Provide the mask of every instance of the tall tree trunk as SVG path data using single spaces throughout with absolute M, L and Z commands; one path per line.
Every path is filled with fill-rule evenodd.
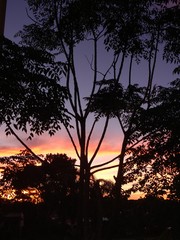
M 119 161 L 119 164 L 118 171 L 115 183 L 115 196 L 114 203 L 112 207 L 112 218 L 111 223 L 113 227 L 115 226 L 119 226 L 117 225 L 122 222 L 122 219 L 120 219 L 121 213 L 123 210 L 123 198 L 122 191 L 123 179 L 124 171 L 123 167 L 125 154 L 126 150 L 128 136 L 125 134 L 124 139 L 122 144 L 121 153 Z
M 80 231 L 81 239 L 84 240 L 88 240 L 89 232 L 89 191 L 90 173 L 90 169 L 88 163 L 87 157 L 85 153 L 85 144 L 86 140 L 85 133 L 86 135 L 85 123 L 85 119 L 82 119 L 81 122 L 81 140 L 80 144 L 81 150 L 80 169 L 80 199 L 79 203 L 80 215 L 80 222 L 79 220 L 80 226 Z
M 89 185 L 90 173 L 88 168 L 83 166 L 80 170 L 80 190 L 79 207 L 80 218 L 79 221 L 80 227 L 79 225 L 81 240 L 88 240 L 89 232 Z
M 0 0 L 0 37 L 4 35 L 4 30 L 5 22 L 6 8 L 6 0 Z
M 95 202 L 96 206 L 94 206 L 95 208 L 95 219 L 96 217 L 95 221 L 94 238 L 93 240 L 101 240 L 102 238 L 102 203 L 101 190 L 99 185 L 99 181 L 96 181 L 94 188 L 95 188 Z
M 121 201 L 122 197 L 122 190 L 123 180 L 124 168 L 123 170 L 124 159 L 126 151 L 127 142 L 128 138 L 126 134 L 125 134 L 123 142 L 120 156 L 119 160 L 119 164 L 118 171 L 115 183 L 115 191 L 116 199 L 117 201 Z

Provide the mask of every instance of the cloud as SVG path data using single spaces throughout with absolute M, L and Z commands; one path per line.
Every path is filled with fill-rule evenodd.
M 47 134 L 43 134 L 42 136 L 36 136 L 31 140 L 27 140 L 27 136 L 21 133 L 20 136 L 23 141 L 37 154 L 58 153 L 65 153 L 69 156 L 70 154 L 70 157 L 76 157 L 76 155 L 74 149 L 70 140 L 67 135 L 63 132 L 60 132 L 51 137 Z M 0 142 L 0 156 L 4 155 L 13 154 L 17 153 L 24 148 L 17 139 L 13 136 L 12 135 L 7 137 L 5 133 L 1 133 Z M 115 154 L 119 154 L 121 144 L 119 139 L 113 138 L 106 138 L 105 139 L 100 149 L 100 153 L 97 155 L 101 157 L 102 155 L 107 156 L 112 154 L 117 155 Z M 96 149 L 99 142 L 99 138 L 97 138 L 93 140 L 92 139 L 89 150 L 89 154 L 90 156 L 95 153 L 94 152 Z
M 77 165 L 79 162 L 74 149 L 70 140 L 66 133 L 64 131 L 60 131 L 51 138 L 48 134 L 44 134 L 41 136 L 36 136 L 31 140 L 27 140 L 27 136 L 25 134 L 19 133 L 19 135 L 26 144 L 33 150 L 35 154 L 41 154 L 45 155 L 49 153 L 54 153 L 52 154 L 61 153 L 65 153 L 69 157 L 77 159 Z M 120 138 L 118 134 L 114 135 L 112 139 L 108 133 L 104 140 L 99 152 L 94 160 L 93 165 L 103 163 L 110 160 L 120 154 L 120 150 L 121 144 Z M 0 137 L 0 157 L 5 156 L 9 156 L 17 154 L 25 148 L 17 140 L 14 136 L 6 136 L 2 130 Z M 96 149 L 99 142 L 99 134 L 96 134 L 91 140 L 88 154 L 90 159 Z M 95 175 L 99 178 L 112 179 L 115 174 L 116 176 L 117 169 L 112 169 L 101 172 L 99 172 Z

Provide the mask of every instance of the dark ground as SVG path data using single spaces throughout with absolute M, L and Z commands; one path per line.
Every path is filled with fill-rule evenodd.
M 138 201 L 128 201 L 121 212 L 119 214 L 112 222 L 110 219 L 109 212 L 104 209 L 104 214 L 106 214 L 106 221 L 103 222 L 102 235 L 102 240 L 176 240 L 180 240 L 180 203 L 171 201 L 146 201 L 140 200 Z M 43 206 L 23 205 L 17 206 L 1 206 L 0 219 L 0 240 L 73 240 L 78 240 L 76 228 L 67 222 L 62 223 L 62 220 L 58 214 L 52 219 L 49 212 Z M 5 219 L 6 214 L 10 212 L 21 212 L 24 214 L 24 225 L 22 232 L 18 225 L 19 221 L 18 219 Z M 96 232 L 92 223 L 91 234 Z M 94 238 L 93 240 L 98 240 Z

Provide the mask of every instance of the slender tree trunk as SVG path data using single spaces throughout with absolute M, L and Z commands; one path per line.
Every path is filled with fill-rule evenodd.
M 127 142 L 128 137 L 125 135 L 127 134 L 125 134 L 123 142 L 120 156 L 119 163 L 118 171 L 115 184 L 115 190 L 116 200 L 119 201 L 122 199 L 122 191 L 123 177 L 124 171 L 123 167 L 125 154 L 126 150 Z
M 89 170 L 88 168 L 83 166 L 80 170 L 80 194 L 79 203 L 80 221 L 79 220 L 80 227 L 79 225 L 81 240 L 88 240 L 89 232 L 89 183 L 90 175 Z M 83 161 L 82 159 L 81 161 Z
M 90 169 L 88 163 L 87 157 L 85 153 L 85 144 L 86 140 L 85 133 L 86 135 L 85 123 L 85 119 L 82 119 L 81 124 L 81 140 L 80 144 L 81 148 L 80 170 L 80 199 L 79 203 L 80 217 L 80 222 L 79 220 L 80 226 L 79 225 L 80 229 L 81 240 L 88 240 L 89 232 L 89 191 L 90 173 Z
M 96 218 L 95 221 L 96 225 L 95 223 L 95 238 L 92 240 L 101 240 L 102 238 L 102 203 L 101 192 L 98 180 L 95 184 L 95 199 L 96 203 L 95 201 L 96 206 L 94 207 L 96 207 L 95 218 Z
M 4 30 L 5 22 L 6 8 L 6 0 L 0 0 L 0 37 L 4 35 Z
M 124 172 L 123 167 L 125 154 L 127 143 L 127 138 L 125 133 L 124 139 L 122 144 L 121 153 L 119 160 L 119 164 L 118 169 L 117 176 L 115 179 L 115 190 L 114 195 L 115 193 L 115 198 L 113 202 L 112 200 L 112 214 L 110 224 L 110 226 L 109 226 L 112 230 L 112 234 L 115 234 L 120 231 L 118 230 L 122 221 L 122 219 L 120 219 L 121 214 L 120 214 L 123 209 L 123 198 L 122 194 L 123 176 Z
M 85 175 L 84 192 L 84 235 L 83 239 L 89 239 L 89 227 L 90 229 L 89 222 L 89 185 L 90 173 L 88 167 L 87 167 L 85 171 Z
M 122 145 L 120 158 L 119 160 L 119 164 L 118 171 L 115 183 L 115 196 L 114 203 L 112 207 L 112 225 L 117 225 L 119 221 L 120 223 L 122 219 L 120 219 L 120 213 L 122 212 L 123 208 L 123 198 L 122 191 L 123 179 L 124 171 L 123 167 L 125 154 L 126 150 L 127 142 L 128 137 L 126 133 L 125 132 L 124 139 Z

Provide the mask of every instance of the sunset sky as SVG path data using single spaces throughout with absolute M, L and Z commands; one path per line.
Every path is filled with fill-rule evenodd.
M 21 133 L 20 135 L 32 149 L 36 154 L 57 153 L 66 153 L 69 157 L 76 158 L 76 156 L 68 137 L 64 130 L 58 132 L 54 137 L 50 137 L 46 134 L 39 137 L 35 136 L 35 138 L 31 141 L 26 141 L 27 136 Z M 13 39 L 14 34 L 30 21 L 27 16 L 26 11 L 26 5 L 24 0 L 7 0 L 6 24 L 5 25 L 5 36 L 10 39 L 18 42 L 18 39 Z M 96 163 L 100 163 L 113 158 L 120 154 L 121 140 L 121 131 L 118 125 L 116 120 L 112 120 L 103 145 L 101 149 L 100 153 L 97 158 Z M 0 131 L 0 156 L 7 156 L 17 154 L 23 147 L 15 138 L 14 136 L 6 136 L 4 132 L 4 126 L 1 126 Z M 176 78 L 172 74 L 173 67 L 160 62 L 159 63 L 156 70 L 155 82 L 164 85 Z M 145 72 L 146 65 L 140 67 L 138 70 L 134 71 L 134 75 L 138 83 L 143 84 Z M 88 73 L 88 65 L 85 66 L 85 53 L 82 53 L 82 57 L 79 63 L 81 69 L 80 73 L 82 79 L 86 77 Z M 112 169 L 98 174 L 97 177 L 101 178 L 112 179 L 115 174 L 116 176 L 116 169 Z M 93 150 L 97 144 L 99 135 L 99 127 L 96 132 L 93 139 L 93 143 L 91 145 L 91 149 Z M 100 59 L 104 66 L 106 66 L 108 60 L 102 56 L 104 55 L 100 53 Z M 82 92 L 84 89 L 84 96 L 89 83 L 82 81 Z M 88 52 L 89 50 L 85 44 L 80 51 L 86 50 L 84 51 Z M 89 154 L 91 155 L 91 151 Z

